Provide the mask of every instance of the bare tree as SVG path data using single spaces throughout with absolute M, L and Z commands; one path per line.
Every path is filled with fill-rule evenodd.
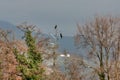
M 64 65 L 65 67 L 65 76 L 67 80 L 85 80 L 84 71 L 85 73 L 85 66 L 83 64 L 83 59 L 82 61 L 81 57 L 73 56 L 70 57 L 65 59 Z
M 0 40 L 2 40 L 8 42 L 10 41 L 10 34 L 13 32 L 10 30 L 6 30 L 0 29 Z
M 88 53 L 90 57 L 90 60 L 94 62 L 95 66 L 90 66 L 96 73 L 99 77 L 99 80 L 118 80 L 120 79 L 116 77 L 119 77 L 118 72 L 120 69 L 119 67 L 119 69 L 117 68 L 116 72 L 115 77 L 117 79 L 111 78 L 113 75 L 113 73 L 111 76 L 111 70 L 112 70 L 116 69 L 116 67 L 120 66 L 120 64 L 118 65 L 120 54 L 119 56 L 120 52 L 119 46 L 120 48 L 120 42 L 119 38 L 120 34 L 120 20 L 119 18 L 109 17 L 96 17 L 93 22 L 88 23 L 82 26 L 78 24 L 77 26 L 78 28 L 78 33 L 76 37 L 76 42 L 80 44 L 78 45 L 85 46 L 86 48 L 87 51 L 88 49 Z M 116 66 L 113 64 L 113 60 L 117 65 Z

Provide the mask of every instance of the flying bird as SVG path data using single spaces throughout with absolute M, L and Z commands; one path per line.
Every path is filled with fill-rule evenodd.
M 61 32 L 60 34 L 61 40 L 63 36 Z
M 56 24 L 54 28 L 57 29 L 57 25 Z

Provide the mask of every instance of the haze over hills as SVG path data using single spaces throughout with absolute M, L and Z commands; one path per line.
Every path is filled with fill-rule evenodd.
M 17 26 L 9 22 L 0 20 L 0 28 L 4 30 L 9 30 L 13 32 L 15 37 L 16 37 L 16 40 L 17 38 L 22 36 L 23 32 L 22 32 L 16 27 Z
M 8 29 L 15 28 L 15 24 L 14 26 L 12 23 L 5 21 L 0 20 L 0 27 L 3 28 Z
M 58 40 L 59 47 L 59 51 L 62 52 L 65 50 L 66 50 L 71 53 L 83 54 L 82 53 L 84 52 L 82 50 L 78 51 L 78 48 L 77 50 L 74 44 L 74 38 L 71 36 L 64 36 L 63 34 L 63 38 Z M 19 36 L 20 40 L 23 35 L 24 35 L 23 32 L 22 32 L 13 24 L 6 21 L 0 21 L 0 28 L 4 29 L 5 30 L 12 30 L 12 33 L 13 31 L 17 39 Z

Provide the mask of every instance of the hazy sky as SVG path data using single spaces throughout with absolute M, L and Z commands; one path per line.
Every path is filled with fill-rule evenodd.
M 76 32 L 76 23 L 81 23 L 85 22 L 85 20 L 89 19 L 96 15 L 108 15 L 119 16 L 120 12 L 120 0 L 0 0 L 0 20 L 2 20 L 10 22 L 16 25 L 21 23 L 25 21 L 26 21 L 31 24 L 34 24 L 41 28 L 42 31 L 48 33 L 52 31 L 55 24 L 58 24 L 59 27 L 61 32 L 64 34 L 62 35 L 68 35 L 70 36 L 75 34 Z

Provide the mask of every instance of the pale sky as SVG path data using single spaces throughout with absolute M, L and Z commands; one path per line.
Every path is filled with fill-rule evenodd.
M 44 32 L 48 33 L 52 31 L 55 24 L 56 26 L 56 23 L 59 27 L 59 29 L 63 34 L 63 35 L 67 36 L 71 36 L 75 34 L 76 32 L 76 23 L 84 23 L 86 20 L 91 18 L 97 15 L 105 15 L 120 16 L 120 0 L 0 0 L 0 20 L 7 21 L 12 23 L 16 25 L 19 24 L 20 24 L 26 21 L 31 24 L 38 25 L 36 26 L 40 27 L 41 31 Z

